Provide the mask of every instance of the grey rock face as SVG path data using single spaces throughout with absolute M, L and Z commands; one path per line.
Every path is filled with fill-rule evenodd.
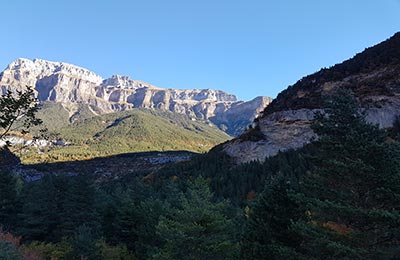
M 160 88 L 145 82 L 131 79 L 127 76 L 114 75 L 110 78 L 106 79 L 86 69 L 70 64 L 59 62 L 54 62 L 38 59 L 31 60 L 27 59 L 18 59 L 10 64 L 0 75 L 0 93 L 5 93 L 8 89 L 13 91 L 23 89 L 27 86 L 34 86 L 37 92 L 37 96 L 40 101 L 62 102 L 74 115 L 73 107 L 75 103 L 83 102 L 92 106 L 93 110 L 99 113 L 107 113 L 135 108 L 150 108 L 168 110 L 174 112 L 185 114 L 191 117 L 210 121 L 231 135 L 238 135 L 272 99 L 265 97 L 260 97 L 248 102 L 238 101 L 235 95 L 229 94 L 219 90 L 204 89 L 181 90 Z
M 253 161 L 263 161 L 268 157 L 276 155 L 280 151 L 299 148 L 313 139 L 315 135 L 310 127 L 310 122 L 314 117 L 314 113 L 321 110 L 298 109 L 300 110 L 291 110 L 274 113 L 259 119 L 258 126 L 264 137 L 263 139 L 256 141 L 252 141 L 242 140 L 239 138 L 227 143 L 223 147 L 223 151 L 233 158 L 237 164 Z
M 393 96 L 372 96 L 368 98 L 369 103 L 366 104 L 365 109 L 367 113 L 367 121 L 373 124 L 377 125 L 381 128 L 387 128 L 392 127 L 394 122 L 396 118 L 400 116 L 400 101 L 399 97 Z
M 316 112 L 324 113 L 322 109 L 300 109 L 296 110 L 287 110 L 273 113 L 259 119 L 258 124 L 265 138 L 258 141 L 244 141 L 239 138 L 227 143 L 223 147 L 223 151 L 233 158 L 237 164 L 253 161 L 263 161 L 268 157 L 276 155 L 278 152 L 287 150 L 300 148 L 315 138 L 317 138 L 310 127 L 311 122 Z M 370 96 L 363 109 L 366 113 L 366 118 L 369 123 L 377 125 L 381 128 L 388 128 L 392 126 L 396 118 L 400 116 L 400 100 L 398 97 L 378 96 Z
M 218 108 L 217 106 L 216 109 L 215 116 L 211 116 L 210 120 L 220 127 L 221 129 L 226 128 L 227 133 L 232 133 L 233 136 L 237 136 L 244 132 L 250 123 L 252 124 L 254 122 L 249 121 L 249 118 L 256 118 L 260 113 L 272 100 L 272 98 L 266 97 L 257 97 L 247 102 L 237 102 L 231 105 L 228 109 L 224 109 L 224 107 Z M 218 111 L 219 108 L 222 111 Z
M 253 139 L 250 132 L 222 145 L 222 150 L 231 156 L 238 164 L 254 160 L 264 161 L 266 157 L 275 155 L 280 151 L 301 147 L 315 137 L 310 128 L 310 123 L 315 111 L 322 111 L 328 97 L 340 88 L 350 89 L 361 103 L 361 109 L 365 111 L 367 121 L 382 128 L 389 128 L 400 115 L 400 33 L 396 33 L 391 38 L 356 55 L 352 58 L 328 69 L 323 69 L 311 75 L 304 77 L 294 84 L 281 92 L 266 108 L 258 120 L 258 127 L 264 137 Z

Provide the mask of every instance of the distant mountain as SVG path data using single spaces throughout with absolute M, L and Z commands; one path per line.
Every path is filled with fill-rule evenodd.
M 21 58 L 11 63 L 7 67 L 0 75 L 0 94 L 8 90 L 15 90 L 31 86 L 37 90 L 37 96 L 40 101 L 49 101 L 63 104 L 72 116 L 79 112 L 77 104 L 87 104 L 93 114 L 103 114 L 112 112 L 129 110 L 135 108 L 152 108 L 184 114 L 192 118 L 210 121 L 228 134 L 235 136 L 240 134 L 266 106 L 273 100 L 267 97 L 258 97 L 248 102 L 238 101 L 235 95 L 229 94 L 219 90 L 205 89 L 182 90 L 161 88 L 139 80 L 133 80 L 126 76 L 113 75 L 111 78 L 105 79 L 93 72 L 77 66 L 61 62 L 52 62 L 40 59 L 31 60 Z
M 392 127 L 394 121 L 400 114 L 400 33 L 397 33 L 389 39 L 373 47 L 367 49 L 361 53 L 346 61 L 327 69 L 322 69 L 318 72 L 303 78 L 296 83 L 280 93 L 276 99 L 264 109 L 263 114 L 256 121 L 253 128 L 241 136 L 222 145 L 222 149 L 239 163 L 255 160 L 263 161 L 266 157 L 274 155 L 281 151 L 293 148 L 298 148 L 309 142 L 314 135 L 309 126 L 315 112 L 323 110 L 324 99 L 339 88 L 347 88 L 352 90 L 358 98 L 366 112 L 368 121 L 384 128 Z

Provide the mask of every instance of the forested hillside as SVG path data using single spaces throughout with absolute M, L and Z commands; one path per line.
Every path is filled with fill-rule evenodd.
M 31 130 L 31 134 L 38 135 L 40 129 L 44 128 L 48 130 L 45 137 L 49 140 L 56 140 L 64 145 L 58 145 L 42 147 L 47 153 L 38 153 L 36 149 L 31 149 L 15 147 L 24 163 L 35 163 L 80 160 L 131 152 L 186 150 L 196 152 L 206 152 L 214 146 L 231 138 L 217 127 L 198 120 L 191 120 L 188 116 L 167 111 L 148 109 L 137 109 L 100 115 L 93 115 L 88 106 L 80 104 L 79 112 L 70 117 L 68 113 L 61 104 L 43 103 L 36 116 L 44 121 L 41 126 Z
M 365 122 L 365 116 L 359 109 L 359 104 L 352 94 L 346 91 L 341 91 L 326 103 L 327 113 L 317 115 L 312 126 L 319 139 L 300 150 L 282 153 L 261 163 L 255 162 L 236 167 L 231 164 L 230 159 L 214 150 L 191 161 L 166 167 L 156 172 L 135 178 L 103 182 L 96 182 L 84 175 L 73 176 L 49 175 L 37 182 L 23 183 L 6 171 L 1 173 L 1 191 L 0 220 L 3 226 L 0 238 L 1 254 L 4 259 L 372 259 L 398 259 L 400 255 L 400 164 L 400 153 L 399 132 L 395 129 L 389 133 Z

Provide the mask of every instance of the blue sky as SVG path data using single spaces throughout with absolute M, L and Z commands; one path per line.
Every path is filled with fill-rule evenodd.
M 114 74 L 128 75 L 161 87 L 188 89 L 193 88 L 209 88 L 220 89 L 237 95 L 239 99 L 248 100 L 260 95 L 275 97 L 278 93 L 304 76 L 342 61 L 365 49 L 386 39 L 400 30 L 400 0 L 338 0 L 334 1 L 312 0 L 246 0 L 140 0 L 100 0 L 96 1 L 82 0 L 55 1 L 35 0 L 2 0 L 1 9 L 0 68 L 4 68 L 12 61 L 20 57 L 44 59 L 67 62 L 87 68 L 106 78 Z

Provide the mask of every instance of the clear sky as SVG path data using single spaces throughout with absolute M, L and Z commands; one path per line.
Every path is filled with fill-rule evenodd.
M 260 95 L 275 97 L 282 90 L 304 76 L 342 61 L 365 49 L 388 38 L 400 29 L 400 0 L 338 0 L 332 1 L 314 0 L 116 0 L 1 0 L 0 68 L 5 68 L 7 64 L 20 57 L 45 59 L 53 61 L 62 61 L 88 68 L 105 78 L 115 74 L 128 75 L 164 88 L 207 88 L 220 89 L 237 95 L 239 99 L 248 100 Z

